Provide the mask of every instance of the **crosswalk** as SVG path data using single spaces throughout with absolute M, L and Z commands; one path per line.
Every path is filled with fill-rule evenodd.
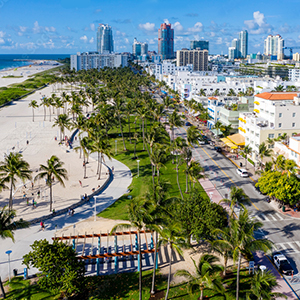
M 275 212 L 265 213 L 259 213 L 251 214 L 250 216 L 251 218 L 264 223 L 264 222 L 268 222 L 279 221 L 288 220 L 292 218 L 287 218 L 282 216 L 281 214 L 274 211 Z
M 275 246 L 277 249 L 278 250 L 285 254 L 299 254 L 300 252 L 300 241 L 293 241 L 289 242 L 275 243 Z

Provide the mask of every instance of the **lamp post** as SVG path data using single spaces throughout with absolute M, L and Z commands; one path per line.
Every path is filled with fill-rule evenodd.
M 139 164 L 140 160 L 137 160 L 138 168 L 138 176 L 136 177 L 139 177 Z
M 9 277 L 9 281 L 11 281 L 11 275 L 10 260 L 10 255 L 12 252 L 12 250 L 9 250 L 5 252 L 8 256 L 8 265 Z
M 117 155 L 117 140 L 115 140 L 115 155 Z

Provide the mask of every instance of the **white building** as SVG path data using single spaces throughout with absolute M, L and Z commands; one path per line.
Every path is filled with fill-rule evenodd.
M 266 142 L 268 138 L 276 138 L 285 133 L 290 137 L 294 133 L 300 133 L 300 99 L 298 93 L 286 92 L 267 92 L 256 95 L 254 99 L 254 108 L 253 112 L 244 113 L 240 113 L 239 120 L 239 133 L 244 136 L 246 145 L 250 145 L 253 150 L 252 158 L 257 161 L 258 149 L 259 145 L 263 142 Z M 273 147 L 270 144 L 269 147 Z
M 284 41 L 280 35 L 278 34 L 275 36 L 270 35 L 265 39 L 264 44 L 264 54 L 267 55 L 272 55 L 277 56 L 278 61 L 279 60 L 282 60 L 284 57 L 283 46 L 284 48 Z
M 300 81 L 300 69 L 296 68 L 298 69 L 295 68 L 293 69 L 289 69 L 289 75 L 288 73 L 289 81 Z
M 114 68 L 120 67 L 124 67 L 128 66 L 128 56 L 123 54 L 100 54 L 93 52 L 86 52 L 82 53 L 78 52 L 77 54 L 73 55 L 72 54 L 70 58 L 71 62 L 71 70 L 75 69 L 75 71 L 78 71 L 84 69 L 84 70 L 95 69 L 100 69 L 105 67 Z

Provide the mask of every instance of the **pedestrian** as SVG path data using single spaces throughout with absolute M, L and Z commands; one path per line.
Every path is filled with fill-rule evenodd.
M 37 193 L 38 198 L 40 198 L 40 189 Z
M 79 181 L 80 187 L 82 187 L 82 183 L 80 179 Z
M 32 206 L 34 209 L 34 197 L 32 200 Z
M 33 181 L 32 183 L 31 181 L 32 190 L 34 186 L 34 185 Z
M 26 198 L 26 193 L 24 191 L 23 196 L 23 198 Z
M 69 217 L 71 214 L 71 209 L 69 207 L 68 212 Z
M 112 173 L 114 173 L 114 166 L 112 166 Z
M 92 192 L 94 193 L 95 192 L 95 188 L 92 188 Z
M 45 227 L 44 223 L 43 222 L 42 220 L 40 223 L 41 227 L 42 228 L 40 229 L 44 231 Z
M 55 209 L 53 209 L 52 212 L 53 215 L 55 215 Z
M 26 198 L 27 206 L 29 206 L 29 198 L 28 197 Z
M 29 140 L 27 140 L 26 144 L 27 142 L 27 146 L 29 144 Z
M 85 162 L 83 162 L 83 167 L 85 167 Z
M 71 214 L 73 216 L 75 211 L 74 210 L 72 207 Z

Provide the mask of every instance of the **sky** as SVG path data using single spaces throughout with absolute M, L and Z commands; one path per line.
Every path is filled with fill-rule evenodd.
M 132 44 L 135 37 L 141 42 L 148 42 L 150 50 L 157 50 L 157 31 L 161 23 L 169 22 L 174 29 L 175 43 L 174 50 L 189 48 L 190 40 L 209 40 L 210 46 L 209 52 L 213 54 L 227 54 L 233 38 L 238 38 L 239 30 L 248 30 L 249 53 L 263 52 L 264 39 L 270 34 L 280 34 L 285 41 L 285 46 L 300 46 L 300 27 L 299 22 L 300 0 L 294 0 L 263 0 L 242 1 L 230 0 L 191 0 L 187 1 L 179 0 L 52 0 L 0 0 L 0 54 L 73 54 L 77 52 L 96 51 L 96 32 L 99 23 L 109 24 L 113 30 L 115 52 L 132 52 Z

